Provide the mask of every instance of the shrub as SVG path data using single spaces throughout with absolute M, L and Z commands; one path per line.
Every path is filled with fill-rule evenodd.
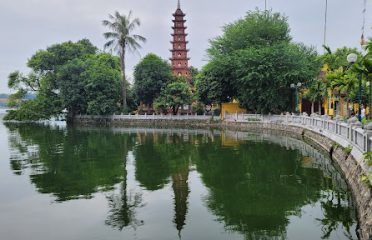
M 365 161 L 368 166 L 372 166 L 372 152 L 367 152 L 363 154 L 364 158 Z

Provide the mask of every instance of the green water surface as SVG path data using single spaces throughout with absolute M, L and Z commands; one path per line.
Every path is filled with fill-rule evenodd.
M 357 239 L 355 210 L 350 193 L 344 180 L 325 155 L 301 140 L 281 134 L 257 134 L 212 130 L 142 129 L 69 128 L 54 126 L 0 123 L 0 239 L 8 240 L 33 239 L 37 240 L 48 239 L 60 240 L 73 239 L 132 239 L 165 240 L 182 239 L 186 240 L 259 239 Z

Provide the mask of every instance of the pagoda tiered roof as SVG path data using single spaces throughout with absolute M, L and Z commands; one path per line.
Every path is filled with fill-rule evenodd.
M 181 48 L 183 49 L 169 49 L 170 52 L 186 52 L 184 51 L 189 52 L 189 49 Z
M 189 70 L 189 66 L 188 61 L 191 59 L 187 56 L 189 51 L 187 48 L 188 41 L 186 41 L 186 36 L 189 35 L 184 32 L 188 28 L 183 24 L 187 21 L 184 18 L 185 15 L 181 9 L 180 5 L 180 1 L 178 1 L 177 9 L 173 15 L 174 19 L 171 21 L 175 24 L 172 26 L 173 32 L 171 35 L 173 38 L 173 40 L 169 42 L 172 44 L 172 49 L 169 50 L 172 54 L 171 58 L 170 58 L 173 74 L 177 76 L 181 76 L 185 77 L 190 80 L 191 78 Z
M 172 22 L 175 22 L 173 23 L 178 22 L 183 22 L 184 23 L 188 20 L 183 20 L 185 19 L 181 20 L 172 20 Z
M 181 36 L 185 36 L 185 37 L 189 35 L 186 33 L 172 33 L 171 36 L 176 36 L 174 35 Z
M 186 44 L 190 42 L 188 41 L 176 40 L 178 41 L 170 41 L 171 44 L 178 43 L 186 43 Z
M 184 29 L 184 30 L 188 28 L 186 26 L 178 27 L 172 26 L 172 29 Z

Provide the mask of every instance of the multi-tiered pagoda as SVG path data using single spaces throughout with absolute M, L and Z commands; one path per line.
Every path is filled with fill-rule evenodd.
M 189 50 L 186 47 L 187 43 L 186 38 L 187 34 L 185 32 L 186 28 L 185 24 L 186 20 L 184 19 L 185 15 L 181 9 L 180 5 L 180 1 L 178 0 L 178 4 L 176 12 L 173 14 L 174 18 L 173 23 L 174 23 L 173 30 L 174 31 L 172 35 L 173 39 L 171 52 L 172 52 L 172 56 L 170 59 L 171 61 L 173 74 L 176 76 L 184 77 L 190 81 L 191 77 L 189 70 L 188 62 L 189 58 L 188 58 L 187 54 Z

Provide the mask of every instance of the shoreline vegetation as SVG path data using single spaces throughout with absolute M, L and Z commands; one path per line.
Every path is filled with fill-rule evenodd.
M 245 109 L 258 113 L 279 113 L 293 110 L 293 92 L 290 86 L 293 82 L 301 82 L 305 85 L 315 80 L 321 68 L 321 60 L 315 49 L 293 41 L 290 33 L 290 29 L 286 16 L 276 12 L 255 10 L 249 12 L 243 17 L 225 26 L 222 35 L 212 40 L 207 51 L 208 63 L 199 70 L 191 66 L 189 70 L 192 80 L 173 75 L 172 69 L 182 66 L 171 66 L 169 62 L 149 52 L 135 67 L 133 85 L 129 81 L 125 72 L 126 66 L 125 57 L 128 52 L 138 50 L 147 39 L 135 33 L 140 24 L 140 20 L 133 17 L 131 11 L 127 16 L 116 12 L 101 23 L 110 30 L 103 34 L 107 41 L 104 46 L 105 50 L 114 50 L 116 55 L 100 50 L 87 39 L 58 43 L 38 51 L 26 62 L 31 71 L 26 75 L 18 71 L 10 73 L 7 86 L 15 92 L 10 96 L 9 106 L 18 106 L 17 110 L 9 112 L 5 120 L 43 120 L 67 111 L 67 120 L 73 119 L 75 115 L 103 115 L 137 113 L 142 111 L 177 115 L 183 106 L 188 106 L 187 112 L 191 114 L 197 112 L 202 113 L 212 106 L 217 106 L 235 100 Z M 37 93 L 35 99 L 23 101 L 24 96 L 29 92 Z M 281 62 L 280 67 L 276 62 Z

